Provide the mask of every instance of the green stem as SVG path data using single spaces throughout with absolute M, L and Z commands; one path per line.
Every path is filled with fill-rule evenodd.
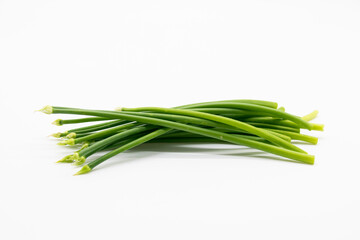
M 67 131 L 68 132 L 82 133 L 86 133 L 90 132 L 97 131 L 109 128 L 120 125 L 121 124 L 127 123 L 129 121 L 119 120 L 114 120 L 112 121 L 98 124 L 84 127 L 72 129 Z
M 259 100 L 239 99 L 241 100 L 231 100 L 215 101 L 205 102 L 192 104 L 184 105 L 175 108 L 195 108 L 207 106 L 210 106 L 214 104 L 217 104 L 217 106 L 228 103 L 240 103 L 251 104 L 256 105 L 263 106 L 276 109 L 278 105 L 276 102 L 274 102 Z
M 319 112 L 319 111 L 316 110 L 312 112 L 311 113 L 306 115 L 301 118 L 306 121 L 310 121 L 316 118 Z
M 88 115 L 106 117 L 110 116 L 132 121 L 136 121 L 160 126 L 179 130 L 214 138 L 233 143 L 243 145 L 288 158 L 306 163 L 313 164 L 314 162 L 314 156 L 299 152 L 267 144 L 261 143 L 256 141 L 238 138 L 230 135 L 231 134 L 222 133 L 217 131 L 184 124 L 160 119 L 153 119 L 145 117 L 140 116 L 126 115 L 126 114 L 109 111 L 101 111 L 81 109 L 67 108 L 62 108 L 52 107 L 52 113 L 66 113 L 84 115 Z
M 217 122 L 231 126 L 245 131 L 255 135 L 263 138 L 279 146 L 296 151 L 303 152 L 304 151 L 288 142 L 269 132 L 240 121 L 212 114 L 190 110 L 184 109 L 175 109 L 155 107 L 144 107 L 140 108 L 123 108 L 122 110 L 125 112 L 129 111 L 130 112 L 137 112 L 146 111 L 161 112 L 165 113 L 182 115 L 196 117 L 205 119 Z
M 231 108 L 212 108 L 208 107 L 210 108 L 188 108 L 190 109 L 196 111 L 209 113 L 211 114 L 222 115 L 222 116 L 231 114 L 232 115 L 237 117 L 238 118 L 242 118 L 255 117 L 262 116 L 265 114 L 259 113 L 255 113 L 251 111 L 244 110 Z M 182 108 L 178 108 L 181 109 L 183 109 Z M 183 108 L 185 109 L 187 109 L 187 108 Z
M 297 124 L 288 120 L 283 120 L 278 118 L 268 117 L 251 117 L 247 118 L 241 119 L 246 122 L 251 122 L 262 123 L 271 124 L 275 125 L 288 127 L 298 129 L 299 127 Z
M 257 136 L 259 136 L 277 145 L 300 152 L 306 153 L 306 152 L 271 132 L 257 128 L 245 123 L 236 120 L 206 113 L 197 112 L 189 110 L 173 109 L 166 109 L 166 113 L 181 113 L 185 115 L 184 113 L 191 113 L 188 115 L 192 116 L 205 118 L 208 117 L 208 120 L 214 120 L 220 123 L 235 127 L 248 132 Z M 142 122 L 144 123 L 157 125 L 155 121 L 160 121 L 160 119 L 148 118 L 149 117 L 138 116 L 145 113 L 123 113 L 111 111 L 92 110 L 69 108 L 57 107 L 53 107 L 53 113 L 70 113 L 84 115 L 92 115 L 104 117 L 125 119 L 126 120 Z
M 300 129 L 298 128 L 293 128 L 279 125 L 264 123 L 248 122 L 247 121 L 245 122 L 253 126 L 261 128 L 265 128 L 276 129 L 288 131 L 295 132 L 299 133 L 300 131 Z
M 94 117 L 89 117 L 89 118 L 71 119 L 58 119 L 54 121 L 54 124 L 57 125 L 71 124 L 82 123 L 88 122 L 101 121 L 109 120 L 108 118 Z
M 87 148 L 82 150 L 79 152 L 79 156 L 86 157 L 84 158 L 88 157 L 97 151 L 107 146 L 127 137 L 135 134 L 140 133 L 156 128 L 157 127 L 151 126 L 139 126 L 116 134 L 102 140 L 98 141 Z
M 186 126 L 186 131 L 206 136 L 236 144 L 250 147 L 274 154 L 288 158 L 296 160 L 309 164 L 314 164 L 314 156 L 302 153 L 297 152 L 272 145 L 252 140 L 230 135 L 231 134 L 222 133 L 212 130 L 205 129 L 193 126 L 190 126 L 179 123 L 174 123 L 178 129 L 182 125 Z M 90 171 L 95 167 L 102 163 L 108 159 L 122 152 L 132 148 L 150 140 L 159 136 L 172 129 L 159 129 L 153 132 L 129 142 L 124 145 L 85 165 L 76 175 L 82 174 L 86 173 Z
M 129 129 L 136 126 L 137 126 L 141 125 L 137 123 L 133 123 L 129 122 L 131 123 L 126 123 L 119 126 L 107 129 L 103 131 L 94 133 L 89 135 L 78 138 L 75 138 L 74 141 L 75 144 L 83 142 L 88 141 L 95 139 L 98 139 L 105 136 L 109 136 L 113 134 L 117 133 L 121 130 L 125 129 Z
M 297 133 L 286 131 L 275 129 L 267 129 L 269 130 L 286 135 L 287 136 L 291 137 L 291 139 L 295 140 L 299 140 L 313 144 L 317 144 L 318 140 L 318 138 L 311 136 L 303 134 Z
M 286 119 L 291 121 L 306 129 L 311 130 L 311 125 L 306 121 L 297 116 L 281 111 L 277 109 L 267 107 L 263 106 L 245 103 L 239 103 L 231 102 L 223 103 L 219 103 L 213 102 L 215 103 L 210 103 L 204 104 L 206 103 L 197 104 L 197 106 L 206 107 L 219 107 L 232 108 L 246 110 L 257 112 L 266 113 L 271 116 Z

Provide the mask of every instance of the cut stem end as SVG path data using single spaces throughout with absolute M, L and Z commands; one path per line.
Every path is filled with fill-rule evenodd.
M 92 170 L 88 165 L 84 165 L 81 169 L 81 170 L 74 174 L 74 176 L 88 173 L 89 172 Z
M 56 119 L 56 120 L 51 123 L 55 125 L 57 126 L 59 126 L 64 125 L 62 123 L 62 119 Z
M 39 110 L 37 111 L 47 114 L 52 114 L 53 113 L 53 109 L 52 106 L 48 105 Z

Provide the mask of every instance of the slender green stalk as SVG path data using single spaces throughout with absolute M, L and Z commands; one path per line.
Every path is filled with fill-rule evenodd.
M 87 160 L 85 159 L 98 151 L 102 150 L 111 145 L 130 136 L 131 136 L 151 130 L 155 128 L 154 126 L 139 126 L 116 134 L 106 138 L 102 139 L 95 139 L 98 140 L 94 143 L 83 148 L 71 155 L 67 156 L 57 162 L 74 162 L 76 166 L 82 164 Z
M 218 139 L 206 137 L 196 134 L 192 134 L 192 133 L 174 130 L 170 132 L 169 132 L 157 137 L 156 139 L 152 139 L 149 143 L 156 142 L 168 142 L 166 141 L 173 142 L 185 142 L 190 142 L 194 139 L 195 142 L 208 142 L 225 143 L 229 143 Z M 243 138 L 264 142 L 271 144 L 271 143 L 264 139 L 256 136 L 242 134 L 236 133 L 228 133 L 228 134 L 241 137 Z M 105 148 L 104 149 L 104 150 L 109 149 L 113 149 L 121 146 L 124 145 L 124 139 L 123 141 L 117 142 L 112 145 Z M 144 135 L 140 133 L 132 136 L 127 139 L 128 140 L 129 139 L 134 140 Z
M 264 131 L 261 129 L 237 120 L 216 115 L 207 113 L 184 109 L 174 109 L 154 107 L 144 107 L 140 108 L 123 108 L 122 111 L 127 112 L 137 112 L 146 111 L 161 112 L 165 113 L 182 115 L 202 118 L 232 126 L 237 128 L 248 132 L 263 138 L 279 146 L 296 151 L 303 152 L 304 151 L 292 144 L 267 131 Z
M 116 117 L 128 120 L 141 122 L 160 126 L 189 132 L 230 142 L 254 148 L 271 153 L 275 154 L 295 160 L 301 161 L 306 163 L 313 164 L 314 160 L 314 156 L 299 152 L 267 144 L 261 143 L 251 140 L 240 139 L 231 135 L 212 130 L 202 128 L 165 120 L 159 119 L 153 119 L 140 116 L 133 116 L 115 112 L 109 111 L 101 111 L 81 109 L 67 108 L 62 108 L 52 107 L 52 113 L 67 113 L 83 115 L 101 116 L 105 117 L 109 116 Z
M 141 137 L 129 142 L 126 144 L 116 149 L 93 161 L 86 165 L 78 172 L 74 175 L 78 175 L 86 173 L 90 171 L 95 167 L 110 158 L 118 154 L 127 150 L 135 147 L 141 144 L 166 133 L 172 130 L 167 128 L 163 128 L 154 131 Z
M 84 142 L 83 146 L 73 154 L 63 158 L 58 162 L 73 162 L 77 165 L 83 165 L 87 158 L 99 151 L 111 151 L 85 165 L 76 175 L 87 173 L 113 156 L 147 142 L 153 143 L 160 142 L 191 143 L 229 143 L 246 146 L 255 149 L 305 163 L 314 164 L 314 157 L 291 143 L 291 140 L 298 140 L 316 144 L 318 140 L 316 137 L 300 134 L 300 128 L 322 131 L 325 125 L 309 122 L 317 116 L 318 110 L 303 117 L 299 117 L 285 112 L 285 108 L 278 107 L 278 103 L 258 100 L 227 100 L 198 103 L 169 108 L 146 107 L 138 108 L 121 108 L 120 112 L 112 111 L 47 106 L 39 111 L 49 114 L 72 114 L 89 116 L 84 118 L 68 119 L 58 119 L 53 123 L 58 125 L 106 121 L 95 125 L 71 129 L 65 132 L 53 134 L 54 137 L 65 137 L 69 139 L 59 143 L 72 145 Z
M 228 144 L 228 143 L 217 139 L 204 137 L 198 137 L 193 136 L 195 137 L 186 137 L 168 138 L 157 138 L 150 141 L 147 143 L 191 143 L 189 144 L 196 143 L 213 143 Z M 258 137 L 254 137 L 256 141 L 267 141 L 263 139 Z M 250 137 L 252 136 L 248 136 L 246 137 Z
M 171 109 L 155 108 L 141 108 L 136 111 L 156 111 L 162 109 L 165 114 L 153 113 L 144 113 L 140 112 L 131 114 L 127 112 L 118 113 L 110 111 L 103 111 L 80 109 L 76 109 L 57 107 L 47 107 L 43 112 L 50 113 L 65 113 L 94 116 L 115 119 L 122 119 L 124 122 L 133 121 L 157 126 L 141 126 L 132 128 L 116 134 L 110 137 L 106 137 L 105 133 L 110 133 L 111 128 L 101 132 L 90 134 L 91 135 L 105 138 L 78 152 L 79 159 L 75 159 L 79 165 L 85 162 L 86 157 L 102 149 L 113 146 L 121 139 L 126 139 L 121 141 L 123 145 L 84 166 L 77 174 L 82 174 L 90 171 L 95 167 L 113 156 L 119 153 L 132 148 L 147 141 L 158 142 L 166 141 L 168 142 L 175 141 L 194 142 L 215 141 L 219 140 L 246 146 L 288 158 L 306 163 L 313 164 L 314 160 L 314 156 L 307 154 L 296 149 L 287 149 L 283 145 L 285 141 L 275 135 L 274 133 L 292 137 L 293 139 L 300 138 L 310 141 L 308 137 L 312 137 L 293 132 L 294 128 L 283 126 L 279 129 L 260 129 L 249 124 L 224 117 L 218 116 L 204 112 L 191 111 L 180 109 Z M 159 139 L 154 139 L 171 131 L 173 129 L 212 138 L 212 141 L 207 138 L 191 136 L 191 137 L 180 138 L 173 135 L 173 137 L 165 136 Z M 216 131 L 217 124 L 224 127 L 245 131 L 256 136 L 251 136 L 227 133 Z M 278 128 L 280 125 L 265 123 L 255 123 L 251 123 L 263 127 L 272 127 Z M 199 125 L 205 125 L 207 128 L 200 127 L 184 124 L 184 122 Z M 142 134 L 151 129 L 156 129 L 145 135 L 138 137 L 137 135 Z M 275 138 L 270 142 L 260 142 L 268 140 L 272 137 Z M 173 114 L 178 114 L 182 116 L 170 116 Z M 253 131 L 252 127 L 260 132 Z M 278 143 L 281 147 L 273 145 Z M 166 128 L 157 129 L 159 126 Z M 113 128 L 119 130 L 117 126 Z M 165 119 L 156 119 L 160 117 Z M 223 103 L 226 104 L 234 104 L 232 103 Z
M 318 140 L 318 138 L 311 136 L 303 134 L 297 133 L 286 131 L 275 129 L 267 129 L 269 130 L 283 134 L 288 136 L 292 138 L 291 139 L 295 140 L 299 140 L 313 144 L 317 144 Z
M 206 138 L 197 134 L 194 134 L 186 132 L 175 132 L 174 130 L 174 132 L 166 134 L 160 136 L 156 139 L 152 140 L 151 142 L 161 142 L 165 142 L 169 140 L 169 141 L 176 142 L 176 140 L 179 140 L 179 142 L 191 142 L 192 139 L 198 139 L 195 141 L 199 142 L 201 141 L 200 139 L 204 140 L 205 141 L 209 140 L 209 139 L 213 141 L 216 140 L 215 142 L 224 142 L 213 138 Z M 228 134 L 241 137 L 243 138 L 264 142 L 269 143 L 271 143 L 266 140 L 262 138 L 255 136 L 242 134 L 236 133 L 226 133 Z
M 153 110 L 155 109 L 159 111 L 164 110 L 164 112 L 191 116 L 198 117 L 218 122 L 232 126 L 246 131 L 255 135 L 263 138 L 277 145 L 296 151 L 306 153 L 306 152 L 292 144 L 280 138 L 272 133 L 268 131 L 257 128 L 245 123 L 228 118 L 223 117 L 215 115 L 188 110 L 177 109 L 155 108 L 151 108 Z M 115 118 L 117 117 L 124 120 L 136 121 L 144 123 L 157 125 L 165 127 L 170 127 L 172 126 L 163 125 L 165 120 L 159 119 L 151 118 L 140 116 L 136 116 L 129 114 L 111 111 L 92 110 L 71 108 L 63 108 L 53 107 L 53 113 L 70 113 L 84 115 L 91 115 L 105 117 L 109 116 L 110 117 Z M 140 108 L 143 110 L 148 110 L 149 108 Z M 168 125 L 168 120 L 164 123 Z
M 97 142 L 93 144 L 87 148 L 79 152 L 79 155 L 82 156 L 87 157 L 94 153 L 103 147 L 125 138 L 132 135 L 150 130 L 151 130 L 157 127 L 153 126 L 139 126 L 116 134 Z
M 206 113 L 202 113 L 189 110 L 175 109 L 166 109 L 166 112 L 171 113 L 182 113 L 183 115 L 187 115 L 183 113 L 190 113 L 190 116 L 200 117 L 215 121 L 235 127 L 261 137 L 277 145 L 300 152 L 306 153 L 303 150 L 282 139 L 276 135 L 268 131 L 257 128 L 245 123 L 244 123 L 231 119 Z M 142 116 L 135 116 L 128 113 L 123 113 L 111 111 L 92 110 L 71 108 L 66 108 L 52 107 L 53 113 L 66 113 L 84 115 L 90 115 L 103 117 L 116 118 L 132 121 L 136 121 L 144 123 L 157 125 L 165 127 L 172 127 L 167 125 L 169 123 L 165 121 L 165 126 L 160 124 L 164 124 L 164 120 L 160 119 L 150 118 Z
M 207 103 L 197 104 L 197 106 L 202 107 L 219 107 L 232 108 L 246 110 L 250 110 L 250 111 L 266 113 L 270 116 L 277 117 L 289 120 L 293 122 L 306 129 L 311 130 L 311 125 L 306 121 L 297 116 L 281 111 L 277 109 L 252 104 L 244 103 L 226 102 L 228 103 L 218 103 L 214 102 L 216 103 Z
M 67 132 L 84 133 L 92 132 L 101 130 L 109 128 L 123 124 L 128 122 L 129 121 L 119 120 L 114 120 L 112 121 L 98 124 L 84 127 L 72 129 L 67 131 Z
M 256 135 L 249 133 L 245 131 L 239 129 L 225 128 L 216 128 L 212 129 L 214 130 L 227 133 L 241 134 L 245 134 L 249 135 L 256 136 Z M 262 129 L 263 131 L 267 131 L 276 136 L 288 142 L 291 142 L 291 138 L 285 135 L 272 131 L 269 131 L 272 129 Z
M 217 128 L 217 130 L 224 129 L 224 130 L 233 131 L 237 131 L 242 133 L 246 133 L 246 131 L 240 130 L 238 128 L 217 122 L 196 117 L 192 117 L 188 116 L 171 114 L 156 113 L 140 112 L 127 112 L 127 114 L 130 114 L 142 116 L 156 118 L 168 120 L 175 121 L 183 123 L 187 123 L 192 124 L 206 126 Z M 281 134 L 276 134 L 272 133 L 275 135 L 289 142 L 290 142 L 291 139 Z M 291 129 L 285 128 L 281 128 L 283 127 L 279 126 L 278 129 L 293 131 Z M 266 125 L 266 127 L 270 127 L 268 128 L 274 127 L 276 128 L 277 126 L 270 125 Z M 300 131 L 298 130 L 293 130 L 294 131 Z
M 312 130 L 320 131 L 324 131 L 324 124 L 310 123 Z
M 278 106 L 279 105 L 275 102 L 266 101 L 260 100 L 254 100 L 243 99 L 239 100 L 231 100 L 217 101 L 205 102 L 192 104 L 184 105 L 175 108 L 185 108 L 183 109 L 190 108 L 195 108 L 207 106 L 212 106 L 213 104 L 217 104 L 217 106 L 228 103 L 240 103 L 251 104 L 256 105 L 263 106 L 276 109 Z
M 51 136 L 55 138 L 58 138 L 65 137 L 69 134 L 68 133 L 67 131 L 62 133 L 60 132 L 54 133 L 48 136 Z
M 195 111 L 204 112 L 212 114 L 220 115 L 222 116 L 231 114 L 237 117 L 237 118 L 241 118 L 262 116 L 265 114 L 259 113 L 255 113 L 251 111 L 244 110 L 232 108 L 212 108 L 208 107 L 210 108 L 188 108 L 190 109 Z M 188 109 L 187 108 L 183 108 L 186 109 Z
M 54 125 L 60 126 L 66 124 L 72 124 L 81 123 L 97 121 L 101 121 L 110 120 L 107 118 L 94 117 L 90 117 L 88 118 L 72 119 L 68 119 L 62 120 L 64 119 L 58 119 L 53 122 Z
M 251 139 L 255 140 L 256 138 L 258 141 L 269 142 L 266 140 L 261 138 L 239 130 L 228 128 L 223 128 L 225 129 L 219 128 L 214 128 L 214 130 L 227 133 L 230 134 L 235 134 L 250 138 Z M 197 138 L 201 138 L 201 136 L 195 134 L 191 134 L 186 132 L 177 131 L 173 131 L 170 133 L 168 133 L 162 136 L 159 137 L 162 138 L 171 138 L 180 137 L 184 139 L 185 138 L 192 138 L 196 137 Z M 272 133 L 274 134 L 285 140 L 289 142 L 291 142 L 291 138 L 285 135 L 275 132 Z M 91 139 L 94 141 L 99 141 L 108 137 L 114 133 L 110 134 L 104 135 L 103 136 Z M 139 134 L 134 135 L 130 138 L 135 139 L 144 135 L 140 133 L 141 134 Z M 90 134 L 85 134 L 86 137 Z M 80 135 L 82 134 L 79 134 L 74 137 Z M 69 134 L 73 134 L 75 133 L 71 133 Z M 196 141 L 199 142 L 200 140 Z M 121 143 L 119 146 L 122 145 Z
M 128 114 L 138 116 L 148 117 L 161 119 L 179 122 L 193 124 L 206 126 L 213 127 L 229 127 L 228 125 L 197 117 L 180 115 L 172 114 L 159 113 L 141 112 L 126 112 L 126 114 Z
M 141 125 L 138 123 L 133 123 L 129 122 L 116 127 L 110 128 L 100 132 L 98 132 L 81 137 L 77 138 L 73 138 L 60 142 L 59 145 L 73 145 L 87 141 L 93 140 L 94 139 L 98 139 L 104 137 L 106 137 L 119 132 L 121 130 L 125 129 L 129 129 L 133 127 Z
M 300 131 L 300 129 L 299 128 L 295 128 L 289 127 L 278 125 L 266 123 L 247 122 L 245 122 L 251 125 L 256 127 L 263 128 L 275 129 L 284 130 L 288 131 L 295 132 L 299 133 Z
M 66 134 L 66 138 L 79 138 L 90 135 L 91 134 L 93 134 L 93 132 L 87 133 L 78 133 L 73 132 L 69 133 L 67 136 Z
M 308 154 L 297 152 L 279 147 L 272 145 L 252 140 L 239 137 L 224 133 L 220 133 L 216 131 L 183 124 L 179 123 L 172 123 L 172 127 L 180 130 L 180 128 L 189 132 L 206 136 L 236 144 L 250 147 L 274 154 L 306 163 L 309 164 L 314 164 L 314 156 Z M 101 163 L 115 155 L 150 140 L 165 133 L 157 131 L 164 130 L 165 129 L 160 129 L 153 132 L 128 143 L 113 151 L 89 163 L 82 168 L 76 175 L 83 174 L 88 172 Z
M 288 127 L 292 128 L 299 129 L 299 126 L 295 123 L 288 120 L 284 120 L 279 118 L 267 117 L 248 117 L 250 118 L 245 118 L 241 120 L 247 122 L 248 122 L 272 124 L 275 125 Z

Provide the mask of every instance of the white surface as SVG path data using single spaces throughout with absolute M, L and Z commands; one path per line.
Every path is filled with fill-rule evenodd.
M 0 102 L 1 108 L 0 239 L 184 239 L 360 239 L 359 153 L 359 100 L 357 83 L 360 76 L 360 4 L 356 1 L 67 1 L 15 1 L 1 0 L 0 5 Z M 316 109 L 321 110 L 317 122 L 326 123 L 326 131 L 311 133 L 320 138 L 318 146 L 302 145 L 304 149 L 316 155 L 316 164 L 311 166 L 276 160 L 265 154 L 241 154 L 256 151 L 230 146 L 225 150 L 213 145 L 196 146 L 176 145 L 148 145 L 115 157 L 88 175 L 72 177 L 77 168 L 53 163 L 72 150 L 55 145 L 56 141 L 45 136 L 61 129 L 49 123 L 60 116 L 48 116 L 32 112 L 46 104 L 101 109 L 112 109 L 118 106 L 172 106 L 194 102 L 235 98 L 247 98 L 273 100 L 286 107 L 289 112 L 302 115 Z

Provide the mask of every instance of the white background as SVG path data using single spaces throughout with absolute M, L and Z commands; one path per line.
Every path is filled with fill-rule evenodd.
M 356 1 L 82 1 L 30 1 L 0 0 L 0 104 L 1 112 L 0 223 L 0 239 L 211 239 L 360 239 L 359 152 L 359 88 L 356 84 L 360 77 L 360 3 Z M 257 151 L 231 145 L 225 148 L 218 145 L 147 145 L 117 156 L 100 166 L 90 174 L 73 177 L 76 167 L 53 163 L 73 150 L 55 145 L 56 141 L 45 136 L 64 129 L 50 124 L 56 117 L 32 112 L 46 104 L 97 109 L 112 109 L 119 106 L 159 106 L 168 107 L 202 101 L 246 98 L 276 101 L 291 113 L 303 115 L 316 109 L 320 111 L 317 121 L 326 124 L 325 132 L 310 132 L 320 140 L 318 146 L 300 145 L 307 151 L 317 156 L 315 166 L 287 162 Z

